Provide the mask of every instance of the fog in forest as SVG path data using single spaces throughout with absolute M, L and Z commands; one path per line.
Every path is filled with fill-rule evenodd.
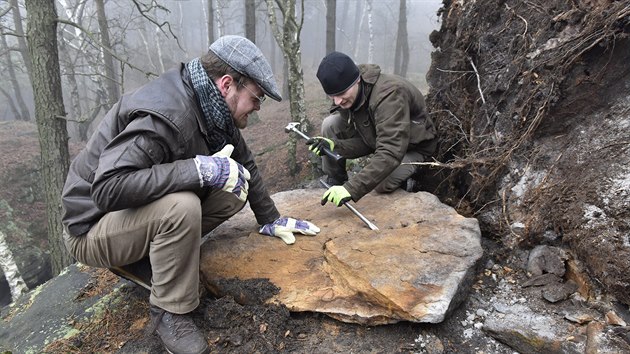
M 185 62 L 204 53 L 209 45 L 208 23 L 212 19 L 214 39 L 226 34 L 245 35 L 245 1 L 212 0 L 212 14 L 207 0 L 170 0 L 152 1 L 104 0 L 105 15 L 112 49 L 116 84 L 120 89 L 119 94 L 139 86 L 180 62 Z M 62 20 L 58 25 L 59 58 L 61 68 L 64 99 L 69 121 L 93 121 L 101 117 L 111 104 L 105 99 L 107 92 L 103 59 L 104 52 L 98 45 L 101 40 L 96 5 L 100 1 L 57 0 L 58 15 Z M 358 63 L 372 62 L 381 65 L 384 72 L 393 72 L 400 0 L 376 0 L 370 1 L 338 0 L 336 7 L 336 49 L 350 55 Z M 21 100 L 33 119 L 33 99 L 24 58 L 20 53 L 14 11 L 5 11 L 0 20 L 3 36 L 0 51 L 0 75 L 3 93 L 0 97 L 0 120 L 15 120 Z M 437 12 L 442 3 L 438 0 L 406 0 L 409 62 L 406 76 L 426 92 L 425 74 L 430 64 L 431 45 L 428 38 L 431 31 L 439 28 Z M 326 52 L 326 0 L 305 0 L 303 26 L 301 32 L 302 65 L 306 86 L 314 81 L 317 65 Z M 255 0 L 255 41 L 272 64 L 279 84 L 283 84 L 283 54 L 273 35 L 265 1 Z M 22 0 L 15 1 L 18 5 L 24 31 L 26 31 L 26 10 Z M 302 13 L 299 0 L 296 4 L 298 16 Z M 4 2 L 2 10 L 7 10 L 10 4 Z

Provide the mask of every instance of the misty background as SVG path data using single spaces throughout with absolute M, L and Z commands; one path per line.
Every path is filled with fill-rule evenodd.
M 114 78 L 120 94 L 140 86 L 180 62 L 185 62 L 206 52 L 211 40 L 227 34 L 245 35 L 245 1 L 212 0 L 212 13 L 207 0 L 172 0 L 150 1 L 110 0 L 104 1 L 58 0 L 56 4 L 60 22 L 58 26 L 59 56 L 65 107 L 67 111 L 68 131 L 72 139 L 85 140 L 90 133 L 87 129 L 101 118 L 114 102 L 109 102 L 103 65 L 103 52 L 99 45 L 104 40 L 100 34 L 97 3 L 103 3 L 113 58 Z M 336 50 L 347 53 L 358 63 L 372 62 L 380 65 L 384 72 L 393 73 L 400 0 L 338 0 L 336 7 Z M 7 11 L 7 5 L 18 7 L 24 29 L 26 13 L 22 0 L 10 0 L 1 5 L 4 14 L 0 19 L 2 38 L 0 45 L 0 77 L 2 84 L 0 99 L 0 122 L 14 119 L 34 121 L 33 96 L 24 57 L 19 50 L 21 39 L 16 12 Z M 427 91 L 425 75 L 429 67 L 432 48 L 429 38 L 430 32 L 440 28 L 437 12 L 441 5 L 440 0 L 406 0 L 409 51 L 409 64 L 406 76 L 423 91 Z M 302 65 L 306 90 L 317 89 L 315 72 L 321 59 L 326 53 L 326 0 L 305 0 L 301 45 Z M 266 1 L 252 1 L 255 5 L 255 41 L 271 63 L 280 86 L 286 85 L 284 79 L 285 71 L 283 55 L 272 33 Z M 301 3 L 297 2 L 296 6 L 299 20 Z M 372 45 L 372 60 L 367 59 Z M 211 24 L 213 28 L 211 35 L 208 30 Z

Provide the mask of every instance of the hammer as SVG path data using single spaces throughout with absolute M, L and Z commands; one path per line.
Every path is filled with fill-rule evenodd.
M 288 133 L 292 131 L 295 132 L 303 138 L 307 140 L 311 139 L 305 134 L 298 129 L 296 128 L 298 127 L 300 123 L 298 122 L 290 122 L 285 128 L 285 132 Z M 337 163 L 339 163 L 341 159 L 343 159 L 344 158 L 340 155 L 332 151 L 325 147 L 323 147 L 322 150 L 325 154 L 331 158 Z
M 364 216 L 355 208 L 347 202 L 343 204 L 352 212 L 357 216 L 372 230 L 379 230 L 377 226 L 370 221 Z M 285 132 L 288 133 L 291 131 L 295 132 L 306 140 L 310 139 L 307 135 L 300 131 L 297 127 L 300 123 L 298 122 L 290 122 L 285 128 Z M 335 153 L 324 147 L 323 150 L 325 154 L 333 159 L 338 163 L 343 157 Z M 327 188 L 331 187 L 324 180 L 320 180 L 320 183 Z

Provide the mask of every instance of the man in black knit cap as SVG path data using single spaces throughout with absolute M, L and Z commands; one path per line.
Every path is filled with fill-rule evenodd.
M 411 192 L 411 177 L 418 169 L 417 165 L 402 165 L 403 162 L 424 162 L 435 152 L 438 140 L 435 126 L 426 111 L 424 97 L 414 85 L 402 77 L 382 73 L 379 65 L 369 64 L 356 65 L 350 57 L 340 52 L 332 52 L 324 57 L 319 66 L 317 76 L 325 92 L 332 100 L 331 114 L 323 121 L 321 129 L 322 136 L 312 138 L 308 142 L 310 149 L 322 157 L 322 169 L 328 176 L 328 183 L 332 185 L 325 193 L 322 199 L 322 203 L 329 201 L 338 206 L 351 199 L 355 202 L 374 189 L 377 193 L 390 193 L 401 186 Z M 349 180 L 345 167 L 345 158 L 352 159 L 373 154 L 365 167 Z M 322 153 L 323 146 L 345 157 L 339 163 Z

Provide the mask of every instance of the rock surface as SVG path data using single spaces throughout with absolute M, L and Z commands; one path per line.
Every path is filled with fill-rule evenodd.
M 310 220 L 322 229 L 318 236 L 298 236 L 295 245 L 287 246 L 280 239 L 258 235 L 254 215 L 248 207 L 212 232 L 202 247 L 201 269 L 206 286 L 218 295 L 230 294 L 244 302 L 251 302 L 254 293 L 260 292 L 260 284 L 251 280 L 268 279 L 272 286 L 269 301 L 277 302 L 296 312 L 307 311 L 320 312 L 346 322 L 374 325 L 402 321 L 440 323 L 452 309 L 461 303 L 469 289 L 475 264 L 482 256 L 479 227 L 476 219 L 463 217 L 428 193 L 408 193 L 401 191 L 387 195 L 369 194 L 356 205 L 358 210 L 379 227 L 380 231 L 371 231 L 346 208 L 322 207 L 319 202 L 324 189 L 284 191 L 273 196 L 282 214 Z M 255 288 L 242 288 L 248 279 Z

